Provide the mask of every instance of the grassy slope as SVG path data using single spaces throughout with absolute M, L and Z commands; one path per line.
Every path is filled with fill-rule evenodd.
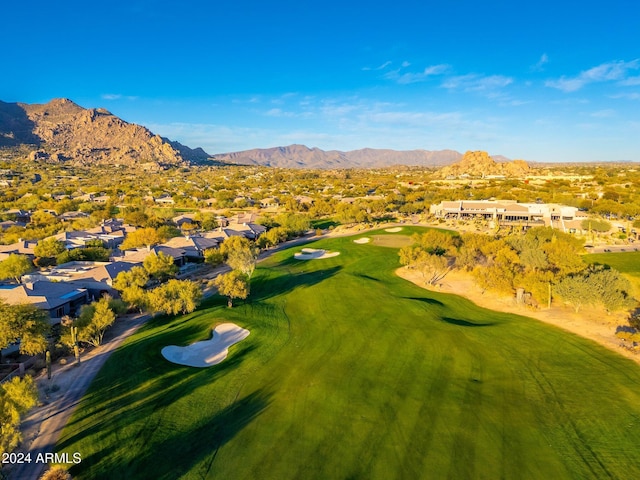
M 430 293 L 394 276 L 398 258 L 394 249 L 352 243 L 352 237 L 318 242 L 318 246 L 343 252 L 339 257 L 302 263 L 291 259 L 295 250 L 281 252 L 256 270 L 252 302 L 227 310 L 221 301 L 184 318 L 154 320 L 117 351 L 100 373 L 62 437 L 57 451 L 83 453 L 83 462 L 74 472 L 84 478 L 198 478 L 253 479 L 284 478 L 355 479 L 430 478 L 596 479 L 640 477 L 640 429 L 640 367 L 592 343 L 530 319 L 483 310 L 458 297 Z M 250 337 L 233 347 L 229 358 L 217 367 L 197 369 L 173 365 L 161 359 L 160 348 L 168 344 L 186 344 L 206 338 L 210 327 L 224 318 L 251 330 Z

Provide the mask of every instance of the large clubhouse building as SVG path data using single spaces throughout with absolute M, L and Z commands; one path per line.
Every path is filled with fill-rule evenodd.
M 456 201 L 444 201 L 430 207 L 430 213 L 440 218 L 467 220 L 480 219 L 492 221 L 502 224 L 517 224 L 533 226 L 549 226 L 565 230 L 581 228 L 580 223 L 587 218 L 587 214 L 574 207 L 556 204 L 518 203 L 512 200 L 493 200 L 471 201 L 458 200 Z

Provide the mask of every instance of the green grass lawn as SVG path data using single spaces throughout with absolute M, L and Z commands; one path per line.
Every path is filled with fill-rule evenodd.
M 429 292 L 393 275 L 398 266 L 397 249 L 353 242 L 354 236 L 320 241 L 312 246 L 342 252 L 338 257 L 304 262 L 292 259 L 298 248 L 282 251 L 261 264 L 254 275 L 251 300 L 228 310 L 223 299 L 215 299 L 193 314 L 183 317 L 154 319 L 116 351 L 99 374 L 60 439 L 57 452 L 81 452 L 84 461 L 71 471 L 80 478 L 178 479 L 476 479 L 640 479 L 640 366 L 591 342 L 527 318 L 484 310 L 459 297 Z M 184 345 L 209 338 L 212 325 L 231 320 L 252 333 L 233 347 L 227 360 L 215 367 L 197 369 L 170 364 L 159 353 L 168 344 Z

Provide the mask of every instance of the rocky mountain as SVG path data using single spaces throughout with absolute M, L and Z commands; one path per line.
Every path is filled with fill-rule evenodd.
M 450 164 L 460 159 L 462 155 L 458 152 L 452 150 L 430 151 L 422 150 L 400 151 L 384 149 L 373 149 L 369 148 L 344 152 L 335 150 L 325 151 L 318 148 L 309 148 L 303 145 L 291 145 L 284 147 L 277 147 L 265 149 L 256 149 L 231 153 L 218 154 L 214 155 L 214 159 L 221 162 L 245 165 L 257 165 L 288 168 L 315 168 L 319 169 L 342 168 L 368 168 L 400 165 L 437 167 Z
M 497 162 L 486 152 L 482 151 L 467 151 L 458 162 L 443 168 L 438 171 L 439 178 L 448 178 L 452 177 L 457 178 L 462 176 L 479 177 L 484 177 L 492 175 L 510 177 L 520 177 L 530 173 L 530 167 L 525 161 L 520 160 Z
M 156 135 L 144 127 L 126 122 L 104 109 L 86 109 L 67 99 L 55 99 L 46 104 L 7 103 L 0 101 L 0 147 L 13 147 L 27 144 L 33 146 L 30 159 L 39 159 L 58 162 L 65 161 L 82 164 L 138 165 L 147 168 L 160 168 L 168 166 L 183 166 L 206 162 L 210 156 L 200 148 L 194 150 Z

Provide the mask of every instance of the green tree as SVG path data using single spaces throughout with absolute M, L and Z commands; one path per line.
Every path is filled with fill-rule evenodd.
M 207 231 L 213 230 L 218 227 L 218 222 L 214 213 L 210 212 L 198 212 L 194 219 L 199 222 L 202 230 Z
M 225 262 L 233 270 L 238 270 L 242 272 L 250 279 L 255 269 L 258 254 L 258 250 L 246 237 L 234 236 L 225 240 L 220 247 L 220 252 L 226 257 Z
M 160 243 L 166 239 L 159 234 L 157 229 L 150 227 L 138 229 L 132 232 L 129 232 L 120 247 L 123 250 L 132 249 L 140 247 L 150 247 Z
M 585 305 L 591 305 L 595 303 L 596 299 L 593 294 L 592 286 L 584 275 L 575 274 L 566 276 L 559 281 L 553 289 L 554 293 L 561 297 L 566 302 L 573 306 L 576 313 L 578 313 L 581 307 Z
M 434 229 L 428 229 L 425 233 L 419 234 L 415 234 L 412 238 L 413 241 L 419 245 L 430 254 L 441 255 L 455 255 L 457 248 L 460 244 L 460 237 Z
M 101 345 L 106 331 L 115 321 L 116 315 L 110 306 L 111 296 L 105 295 L 99 300 L 89 305 L 83 306 L 79 316 L 75 323 L 78 328 L 78 335 L 80 340 L 95 346 Z
M 180 280 L 172 279 L 166 283 L 152 290 L 148 295 L 149 305 L 151 309 L 155 311 L 173 315 L 190 313 L 196 309 L 202 299 L 202 291 L 196 283 L 188 280 Z
M 225 274 L 219 275 L 213 280 L 213 284 L 218 290 L 220 294 L 228 298 L 228 307 L 232 309 L 233 303 L 233 298 L 246 299 L 249 294 L 249 281 L 247 277 L 243 272 L 237 270 L 233 270 Z
M 178 271 L 178 267 L 174 263 L 174 259 L 169 255 L 164 254 L 161 250 L 156 254 L 149 254 L 144 260 L 143 264 L 144 268 L 150 276 L 155 278 L 161 282 L 175 276 Z
M 428 285 L 435 285 L 443 279 L 451 269 L 447 257 L 428 253 L 423 251 L 418 260 L 414 266 L 421 274 L 425 283 Z
M 36 405 L 38 397 L 38 390 L 31 376 L 28 375 L 23 378 L 16 377 L 7 382 L 0 385 L 0 456 L 6 453 L 9 453 L 15 449 L 21 440 L 21 435 L 19 427 L 21 418 L 25 413 Z
M 109 261 L 111 251 L 103 247 L 95 247 L 77 248 L 70 250 L 66 250 L 56 257 L 56 263 L 59 265 L 73 261 Z
M 214 266 L 218 266 L 224 262 L 224 255 L 220 252 L 218 248 L 211 248 L 204 251 L 204 261 L 208 264 Z
M 54 258 L 66 251 L 65 244 L 57 239 L 55 238 L 49 238 L 38 241 L 34 249 L 34 253 L 36 257 Z
M 278 226 L 279 227 L 274 227 L 267 231 L 262 234 L 258 239 L 258 244 L 261 248 L 265 248 L 277 245 L 287 240 L 288 236 L 287 231 L 284 227 Z
M 26 255 L 10 254 L 8 258 L 0 262 L 0 280 L 9 279 L 14 279 L 16 283 L 20 283 L 20 278 L 27 273 L 33 270 L 33 265 L 30 259 Z
M 120 272 L 115 279 L 113 283 L 113 287 L 118 290 L 121 291 L 128 287 L 134 286 L 142 288 L 146 285 L 149 279 L 149 275 L 146 269 L 140 266 L 134 266 L 129 270 Z
M 9 344 L 20 341 L 20 352 L 27 355 L 36 355 L 45 351 L 48 345 L 47 336 L 50 331 L 50 326 L 48 314 L 42 310 L 33 305 L 26 304 L 14 305 L 7 305 L 0 302 L 0 348 L 6 348 Z
M 630 292 L 632 287 L 629 281 L 620 274 L 617 270 L 598 265 L 588 267 L 586 276 L 587 280 L 591 287 L 592 293 L 598 300 L 609 312 L 619 310 L 632 308 L 637 302 L 631 297 Z
M 149 279 L 149 275 L 144 267 L 136 266 L 127 271 L 120 272 L 115 279 L 112 286 L 119 291 L 123 301 L 127 303 L 131 308 L 136 308 L 142 312 L 147 307 L 148 303 L 147 293 L 144 289 Z

